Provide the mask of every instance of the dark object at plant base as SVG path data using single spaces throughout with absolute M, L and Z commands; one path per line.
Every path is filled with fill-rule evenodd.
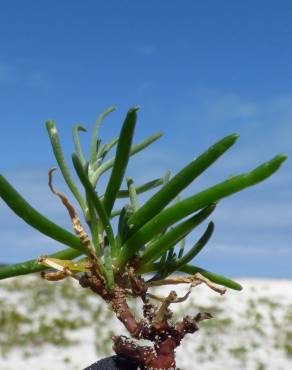
M 83 370 L 137 370 L 139 365 L 138 363 L 133 361 L 130 359 L 124 357 L 118 356 L 112 356 L 103 359 L 91 365 L 85 369 Z

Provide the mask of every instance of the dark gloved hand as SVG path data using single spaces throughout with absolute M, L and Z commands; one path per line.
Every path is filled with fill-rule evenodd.
M 138 363 L 124 357 L 118 356 L 113 356 L 100 360 L 83 370 L 137 370 L 139 365 Z

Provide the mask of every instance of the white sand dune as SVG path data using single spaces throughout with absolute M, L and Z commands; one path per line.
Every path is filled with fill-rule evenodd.
M 112 334 L 125 333 L 123 327 L 100 300 L 68 279 L 59 283 L 49 283 L 41 280 L 37 277 L 25 277 L 0 281 L 0 370 L 20 370 L 80 370 L 102 357 L 111 354 L 111 338 Z M 183 344 L 177 351 L 177 365 L 184 370 L 194 369 L 207 370 L 245 369 L 252 370 L 292 370 L 292 281 L 277 280 L 238 279 L 245 289 L 240 292 L 229 290 L 221 297 L 203 285 L 195 288 L 187 301 L 181 304 L 174 304 L 173 308 L 179 318 L 186 314 L 194 315 L 200 311 L 209 311 L 215 318 L 201 324 L 200 331 L 185 338 Z M 187 287 L 175 288 L 181 296 Z M 166 294 L 165 288 L 159 291 Z

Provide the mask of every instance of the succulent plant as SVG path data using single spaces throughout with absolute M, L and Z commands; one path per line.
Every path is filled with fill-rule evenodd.
M 110 108 L 100 115 L 95 124 L 91 140 L 89 159 L 85 159 L 79 138 L 79 131 L 87 131 L 82 125 L 74 125 L 73 132 L 75 151 L 72 157 L 73 166 L 80 181 L 79 186 L 75 183 L 63 154 L 55 122 L 47 121 L 46 126 L 57 163 L 67 185 L 79 204 L 83 215 L 83 222 L 68 198 L 53 187 L 53 168 L 49 172 L 49 187 L 65 206 L 71 219 L 74 234 L 56 224 L 31 206 L 1 174 L 0 179 L 0 196 L 13 211 L 29 225 L 51 238 L 68 247 L 52 255 L 44 255 L 32 260 L 0 268 L 0 279 L 42 271 L 42 278 L 53 281 L 69 277 L 79 280 L 81 287 L 90 289 L 104 299 L 134 339 L 147 339 L 153 342 L 153 346 L 141 346 L 127 337 L 117 336 L 113 338 L 115 352 L 138 362 L 146 369 L 176 369 L 175 349 L 186 334 L 198 331 L 198 322 L 212 317 L 207 313 L 198 313 L 195 317 L 187 316 L 180 321 L 172 322 L 170 305 L 187 299 L 192 287 L 203 283 L 222 295 L 225 291 L 225 287 L 238 290 L 243 288 L 234 281 L 192 264 L 193 260 L 208 242 L 214 230 L 214 222 L 209 222 L 203 235 L 192 247 L 185 251 L 185 239 L 194 229 L 211 215 L 220 200 L 266 179 L 276 171 L 286 159 L 286 155 L 279 155 L 249 172 L 235 176 L 184 199 L 179 198 L 180 193 L 198 177 L 235 143 L 238 138 L 237 134 L 226 136 L 193 160 L 173 177 L 168 172 L 162 177 L 137 186 L 133 179 L 124 175 L 131 156 L 146 148 L 160 137 L 160 132 L 133 146 L 133 139 L 137 118 L 138 106 L 128 111 L 119 136 L 104 145 L 99 137 L 99 129 L 102 122 L 115 108 Z M 185 296 L 179 298 L 173 289 L 166 298 L 151 293 L 151 286 L 187 283 L 191 287 Z M 135 297 L 142 300 L 143 308 L 140 319 L 135 317 L 127 303 L 127 297 Z M 140 194 L 160 187 L 142 206 L 137 198 Z M 108 182 L 103 193 L 99 187 L 100 176 L 111 170 Z M 119 197 L 127 200 L 121 209 L 115 210 L 114 205 Z M 108 155 L 116 147 L 114 158 L 107 159 Z M 118 226 L 114 227 L 112 220 L 118 216 Z M 87 224 L 90 234 L 84 228 L 82 222 Z M 121 188 L 125 179 L 126 189 Z M 83 194 L 79 189 L 81 184 Z

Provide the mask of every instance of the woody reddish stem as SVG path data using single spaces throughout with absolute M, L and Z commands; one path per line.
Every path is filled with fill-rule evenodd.
M 117 354 L 131 358 L 137 361 L 147 369 L 175 369 L 175 354 L 174 350 L 179 343 L 172 335 L 167 319 L 172 315 L 166 310 L 160 321 L 154 320 L 152 315 L 151 317 L 151 307 L 154 311 L 154 306 L 151 305 L 145 297 L 142 298 L 147 307 L 143 309 L 144 315 L 144 320 L 137 322 L 127 305 L 125 293 L 123 289 L 117 289 L 114 297 L 111 303 L 113 309 L 120 321 L 122 321 L 124 325 L 130 333 L 133 338 L 139 339 L 141 338 L 150 340 L 154 342 L 154 347 L 148 346 L 139 346 L 128 338 L 123 336 L 117 336 L 113 338 L 114 344 L 114 349 Z
M 200 313 L 194 317 L 187 316 L 181 321 L 174 323 L 171 322 L 172 312 L 169 307 L 171 303 L 182 302 L 182 298 L 177 298 L 176 292 L 171 291 L 168 296 L 164 298 L 158 308 L 150 302 L 147 293 L 148 286 L 140 276 L 134 276 L 129 268 L 126 276 L 116 278 L 115 287 L 113 293 L 108 293 L 103 282 L 101 282 L 97 276 L 84 275 L 80 280 L 80 284 L 84 287 L 88 287 L 109 303 L 111 308 L 130 334 L 133 339 L 145 339 L 153 342 L 153 346 L 141 346 L 125 336 L 117 336 L 113 337 L 114 347 L 114 351 L 119 355 L 133 359 L 146 369 L 151 370 L 176 370 L 175 354 L 175 350 L 180 344 L 186 334 L 193 333 L 199 329 L 198 322 L 211 318 L 211 315 L 207 313 Z M 130 294 L 142 298 L 143 304 L 143 319 L 137 320 L 129 308 L 127 301 L 127 295 Z
M 139 338 L 139 335 L 141 330 L 141 326 L 136 320 L 134 316 L 131 312 L 126 300 L 126 296 L 125 291 L 124 289 L 118 286 L 116 286 L 114 292 L 111 302 L 111 306 L 112 310 L 116 313 L 117 318 L 122 322 L 127 329 L 131 335 L 131 336 L 135 338 Z
M 126 337 L 122 336 L 117 336 L 113 338 L 114 344 L 114 349 L 117 354 L 128 357 L 134 359 L 147 369 L 160 370 L 166 370 L 175 369 L 175 354 L 174 350 L 176 346 L 174 339 L 168 338 L 164 341 L 159 344 L 156 344 L 154 348 L 147 346 L 138 346 L 132 341 Z

